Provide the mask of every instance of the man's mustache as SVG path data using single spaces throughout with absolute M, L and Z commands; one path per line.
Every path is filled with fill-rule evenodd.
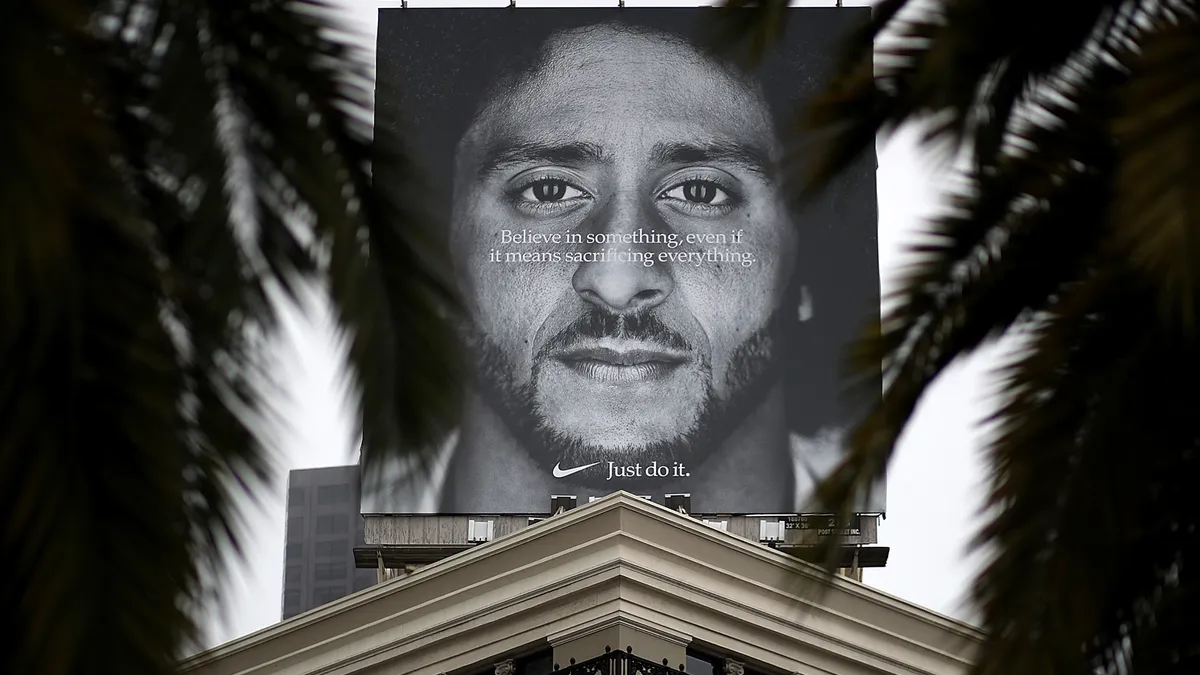
M 647 342 L 657 344 L 670 351 L 692 351 L 693 347 L 683 335 L 671 329 L 650 310 L 631 314 L 617 314 L 593 307 L 551 338 L 538 352 L 536 359 L 540 360 L 558 351 L 567 349 L 579 341 L 608 338 Z

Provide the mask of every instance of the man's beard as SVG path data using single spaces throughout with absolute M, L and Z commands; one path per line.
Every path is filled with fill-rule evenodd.
M 475 357 L 479 393 L 485 403 L 499 414 L 512 434 L 536 462 L 548 469 L 558 461 L 564 468 L 612 461 L 619 465 L 656 462 L 661 466 L 681 462 L 690 468 L 702 465 L 749 415 L 759 408 L 781 376 L 774 348 L 782 322 L 777 311 L 733 351 L 725 379 L 726 397 L 718 397 L 712 378 L 712 367 L 707 356 L 699 360 L 705 386 L 701 403 L 692 423 L 671 439 L 617 447 L 598 446 L 555 429 L 543 413 L 537 401 L 538 373 L 550 352 L 582 339 L 616 338 L 647 341 L 682 351 L 694 352 L 687 340 L 661 322 L 652 312 L 629 315 L 617 315 L 593 308 L 546 342 L 534 357 L 532 374 L 527 384 L 518 384 L 512 361 L 498 345 L 478 330 L 470 330 L 470 346 Z M 577 484 L 598 487 L 607 482 L 607 471 L 588 471 L 573 476 Z M 661 477 L 622 477 L 622 483 L 628 487 L 665 482 Z

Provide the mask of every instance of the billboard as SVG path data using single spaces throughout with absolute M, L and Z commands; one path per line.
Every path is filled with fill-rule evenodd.
M 376 125 L 398 125 L 429 178 L 431 203 L 440 211 L 469 317 L 463 336 L 474 374 L 459 426 L 429 474 L 391 466 L 380 483 L 363 486 L 363 513 L 544 514 L 553 495 L 576 495 L 581 502 L 622 489 L 663 502 L 666 494 L 690 493 L 692 513 L 768 514 L 801 513 L 814 485 L 841 457 L 841 440 L 856 414 L 843 401 L 839 368 L 844 346 L 879 308 L 875 157 L 867 157 L 817 202 L 799 204 L 784 191 L 782 158 L 804 141 L 788 136 L 798 105 L 821 84 L 840 37 L 869 18 L 869 9 L 792 9 L 784 42 L 753 73 L 704 49 L 707 9 L 381 9 L 378 34 Z M 862 511 L 883 512 L 882 488 Z

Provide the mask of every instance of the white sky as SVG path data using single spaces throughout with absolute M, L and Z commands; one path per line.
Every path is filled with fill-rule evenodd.
M 888 517 L 880 525 L 880 544 L 892 547 L 887 568 L 865 570 L 864 582 L 889 594 L 961 619 L 972 618 L 964 596 L 979 565 L 978 557 L 967 558 L 966 545 L 978 526 L 985 477 L 980 451 L 983 434 L 976 425 L 989 411 L 989 372 L 999 364 L 993 347 L 946 373 L 924 400 L 901 443 L 888 475 Z M 220 608 L 211 611 L 209 645 L 215 645 L 274 624 L 280 620 L 285 514 L 284 496 L 287 470 L 346 464 L 356 461 L 344 408 L 337 365 L 338 353 L 326 308 L 317 301 L 308 319 L 293 311 L 284 316 L 288 335 L 279 355 L 279 385 L 288 397 L 277 402 L 282 424 L 275 432 L 283 450 L 279 475 L 271 491 L 260 495 L 260 506 L 248 508 L 244 531 L 245 563 L 233 566 Z M 938 172 L 926 165 L 917 151 L 914 132 L 902 132 L 880 147 L 878 176 L 880 264 L 885 296 L 902 262 L 903 249 L 937 205 Z M 399 1 L 332 0 L 346 9 L 346 18 L 373 46 L 377 8 L 401 6 Z M 508 0 L 411 0 L 410 8 L 434 6 L 504 7 Z M 617 0 L 518 0 L 518 7 L 549 6 L 612 6 Z M 704 0 L 627 0 L 626 6 L 695 6 Z M 791 4 L 834 5 L 833 0 Z

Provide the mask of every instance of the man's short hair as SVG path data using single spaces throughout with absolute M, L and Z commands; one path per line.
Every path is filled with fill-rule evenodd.
M 615 18 L 550 33 L 542 40 L 528 43 L 512 57 L 501 63 L 491 84 L 484 91 L 475 108 L 474 121 L 495 101 L 503 98 L 541 76 L 560 58 L 564 58 L 570 51 L 570 43 L 576 41 L 584 42 L 594 35 L 609 33 L 637 37 L 678 47 L 719 70 L 732 81 L 742 86 L 745 92 L 761 103 L 764 110 L 771 112 L 771 105 L 766 99 L 757 75 L 726 53 L 702 48 L 696 41 L 675 30 L 632 23 Z

